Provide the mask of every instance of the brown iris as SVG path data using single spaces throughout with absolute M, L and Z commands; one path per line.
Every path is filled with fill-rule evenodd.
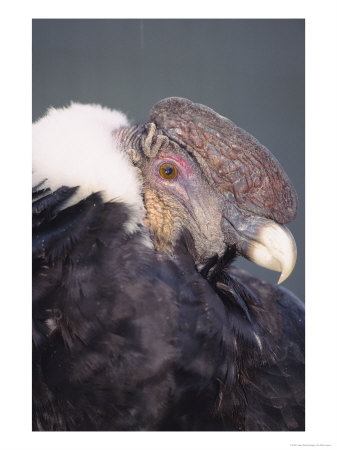
M 159 172 L 162 178 L 168 179 L 171 180 L 175 178 L 176 178 L 178 171 L 177 173 L 177 169 L 173 164 L 169 163 L 165 163 L 161 165 L 159 169 Z

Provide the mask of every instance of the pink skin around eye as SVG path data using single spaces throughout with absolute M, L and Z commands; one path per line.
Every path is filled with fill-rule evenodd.
M 171 180 L 163 180 L 163 178 L 157 175 L 162 181 L 164 181 L 166 186 L 174 186 L 175 195 L 179 196 L 184 202 L 188 209 L 191 202 L 189 194 L 190 188 L 190 181 L 195 173 L 192 166 L 183 158 L 178 155 L 162 154 L 160 160 L 160 165 L 167 163 L 175 164 L 177 168 L 178 173 L 178 177 Z M 179 172 L 181 176 L 179 178 Z
M 185 159 L 177 155 L 171 156 L 173 155 L 165 154 L 163 155 L 161 155 L 161 163 L 163 163 L 167 161 L 164 160 L 168 160 L 167 162 L 172 161 L 175 161 L 181 167 L 182 167 L 187 175 L 190 176 L 193 172 L 190 166 L 187 164 Z

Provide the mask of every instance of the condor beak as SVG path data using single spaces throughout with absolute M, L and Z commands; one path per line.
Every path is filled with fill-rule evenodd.
M 290 231 L 283 225 L 278 224 L 270 219 L 250 215 L 243 220 L 239 220 L 239 216 L 236 216 L 235 220 L 231 222 L 239 236 L 237 244 L 239 252 L 245 257 L 256 264 L 271 270 L 276 271 L 281 273 L 278 283 L 279 284 L 286 280 L 292 272 L 296 262 L 297 250 L 295 241 Z
M 292 272 L 296 262 L 297 250 L 295 241 L 290 231 L 284 226 L 279 225 L 272 221 L 268 221 L 259 228 L 255 238 L 249 241 L 245 257 L 253 262 L 261 266 L 281 273 L 278 284 L 280 284 L 287 279 Z

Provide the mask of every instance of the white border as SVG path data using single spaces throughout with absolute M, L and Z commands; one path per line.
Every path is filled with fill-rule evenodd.
M 337 40 L 336 13 L 336 2 L 327 0 L 317 2 L 289 0 L 278 2 L 251 0 L 230 2 L 212 1 L 186 3 L 185 7 L 181 1 L 171 1 L 158 10 L 154 3 L 126 2 L 125 6 L 116 6 L 115 2 L 59 0 L 55 2 L 38 1 L 26 2 L 14 2 L 2 9 L 1 49 L 2 71 L 1 121 L 3 125 L 1 133 L 3 161 L 2 168 L 2 220 L 1 226 L 2 248 L 1 269 L 2 279 L 0 343 L 1 347 L 1 448 L 7 450 L 126 449 L 137 448 L 166 450 L 171 448 L 264 449 L 287 449 L 293 444 L 303 446 L 336 445 L 336 331 L 337 327 L 336 300 L 336 211 L 336 115 L 337 95 L 336 44 Z M 91 18 L 159 18 L 306 18 L 306 206 L 306 259 L 307 351 L 307 431 L 303 433 L 112 433 L 31 433 L 30 313 L 30 229 L 30 174 L 31 62 L 31 18 Z

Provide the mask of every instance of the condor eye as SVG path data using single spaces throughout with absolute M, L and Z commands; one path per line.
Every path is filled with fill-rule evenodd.
M 161 177 L 167 179 L 171 180 L 177 177 L 178 172 L 176 167 L 172 164 L 168 163 L 165 163 L 160 166 L 159 171 Z

